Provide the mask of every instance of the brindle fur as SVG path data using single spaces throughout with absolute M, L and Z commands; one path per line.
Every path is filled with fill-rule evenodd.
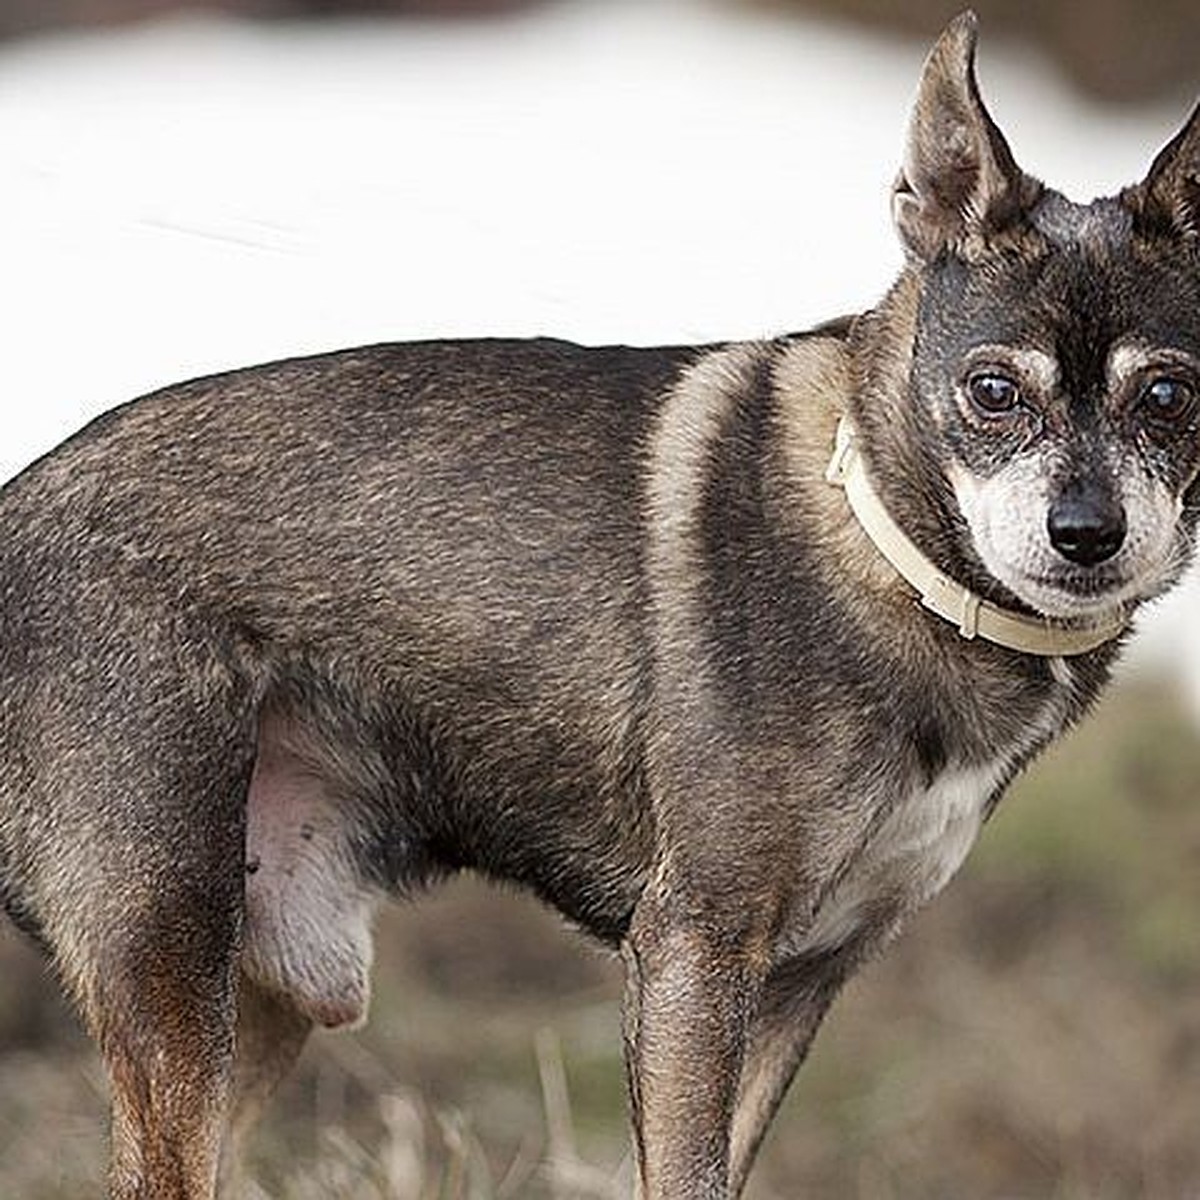
M 952 387 L 964 353 L 984 342 L 1040 347 L 1059 364 L 1061 395 L 1041 398 L 1056 469 L 1098 476 L 1116 450 L 1174 496 L 1172 555 L 1143 590 L 1161 589 L 1183 568 L 1196 518 L 1197 421 L 1153 447 L 1110 413 L 1109 352 L 1121 338 L 1169 348 L 1184 363 L 1200 362 L 1200 127 L 1195 117 L 1137 187 L 1088 207 L 1073 205 L 1020 172 L 974 87 L 974 22 L 963 17 L 945 33 L 926 66 L 895 209 L 909 264 L 877 310 L 803 335 L 721 347 L 583 349 L 555 341 L 477 341 L 378 346 L 256 368 L 173 387 L 108 414 L 22 474 L 0 493 L 0 762 L 0 893 L 16 921 L 44 945 L 105 1056 L 113 1087 L 113 1197 L 207 1200 L 223 1160 L 317 1023 L 342 1024 L 364 1014 L 372 905 L 466 868 L 525 885 L 623 955 L 628 976 L 625 1028 L 641 1194 L 647 1200 L 726 1200 L 739 1194 L 767 1124 L 838 987 L 952 871 L 982 816 L 1025 762 L 1092 704 L 1118 647 L 1055 662 L 968 640 L 921 610 L 823 477 L 839 415 L 854 416 L 877 488 L 904 529 L 944 569 L 1002 605 L 1023 606 L 982 564 L 950 478 L 986 479 L 1023 448 L 981 433 L 957 408 Z M 927 846 L 905 826 L 936 802 L 947 823 Z

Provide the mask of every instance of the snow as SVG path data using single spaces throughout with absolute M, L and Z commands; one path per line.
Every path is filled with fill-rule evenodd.
M 755 8 L 690 0 L 577 0 L 483 22 L 366 21 L 268 26 L 192 16 L 113 32 L 55 35 L 0 48 L 0 142 L 4 219 L 0 224 L 6 381 L 0 441 L 0 478 L 11 475 L 96 413 L 156 386 L 222 368 L 371 341 L 441 336 L 552 334 L 590 343 L 687 341 L 773 334 L 872 304 L 900 264 L 886 200 L 924 48 Z M 1072 97 L 1032 53 L 983 32 L 980 71 L 984 93 L 1023 165 L 1080 199 L 1132 182 L 1183 118 L 1181 111 L 1095 109 Z M 1153 612 L 1136 661 L 1190 680 L 1200 714 L 1200 627 L 1186 619 L 1196 586 Z

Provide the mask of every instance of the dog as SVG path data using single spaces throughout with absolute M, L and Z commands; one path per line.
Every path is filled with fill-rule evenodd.
M 892 208 L 907 263 L 874 311 L 767 342 L 644 349 L 493 340 L 382 345 L 248 369 L 169 388 L 106 414 L 0 491 L 0 762 L 0 894 L 16 923 L 42 944 L 103 1054 L 112 1086 L 111 1196 L 124 1200 L 208 1200 L 232 1173 L 238 1143 L 315 1026 L 352 1025 L 367 1011 L 373 909 L 464 869 L 524 885 L 622 956 L 628 978 L 623 1029 L 642 1200 L 730 1200 L 740 1194 L 764 1132 L 839 986 L 951 878 L 1010 779 L 1097 698 L 1139 605 L 1177 580 L 1191 555 L 1200 486 L 1200 117 L 1195 113 L 1137 186 L 1082 206 L 1025 175 L 981 101 L 974 73 L 976 21 L 966 13 L 945 30 L 924 67 Z

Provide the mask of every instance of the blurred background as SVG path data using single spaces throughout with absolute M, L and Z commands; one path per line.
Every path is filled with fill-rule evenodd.
M 0 477 L 10 476 L 97 412 L 163 383 L 249 362 L 379 340 L 502 333 L 641 343 L 770 335 L 873 304 L 900 265 L 886 207 L 920 59 L 957 0 L 544 0 L 238 0 L 182 6 L 159 0 L 0 0 L 0 233 L 5 391 L 0 418 Z M 755 1200 L 948 1198 L 1195 1200 L 1200 1194 L 1200 632 L 1195 581 L 1150 613 L 1130 665 L 1094 720 L 1042 761 L 1005 801 L 960 878 L 882 961 L 862 974 L 834 1011 L 769 1143 L 751 1193 Z M 624 1196 L 628 1173 L 615 966 L 528 900 L 466 880 L 381 921 L 374 1019 L 362 1033 L 317 1037 L 262 1132 L 253 1162 L 251 1197 L 431 1200 Z M 1200 7 L 1192 0 L 980 0 L 982 89 L 1023 166 L 1080 199 L 1133 182 L 1191 109 L 1200 75 Z M 100 1068 L 34 954 L 4 927 L 0 952 L 0 1195 L 47 1200 L 96 1194 L 103 1165 L 105 1094 Z

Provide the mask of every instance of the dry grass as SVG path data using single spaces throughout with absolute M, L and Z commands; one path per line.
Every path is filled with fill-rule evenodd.
M 1127 688 L 1026 780 L 1002 807 L 963 876 L 888 955 L 853 983 L 831 1017 L 766 1149 L 752 1200 L 938 1200 L 1196 1200 L 1200 1189 L 1200 743 L 1162 691 Z M 372 1024 L 359 1034 L 317 1037 L 261 1133 L 252 1158 L 252 1200 L 605 1200 L 629 1194 L 615 966 L 528 900 L 464 881 L 383 920 Z M 104 1088 L 98 1066 L 30 951 L 6 933 L 0 949 L 0 1196 L 58 1200 L 98 1192 L 103 1153 Z

